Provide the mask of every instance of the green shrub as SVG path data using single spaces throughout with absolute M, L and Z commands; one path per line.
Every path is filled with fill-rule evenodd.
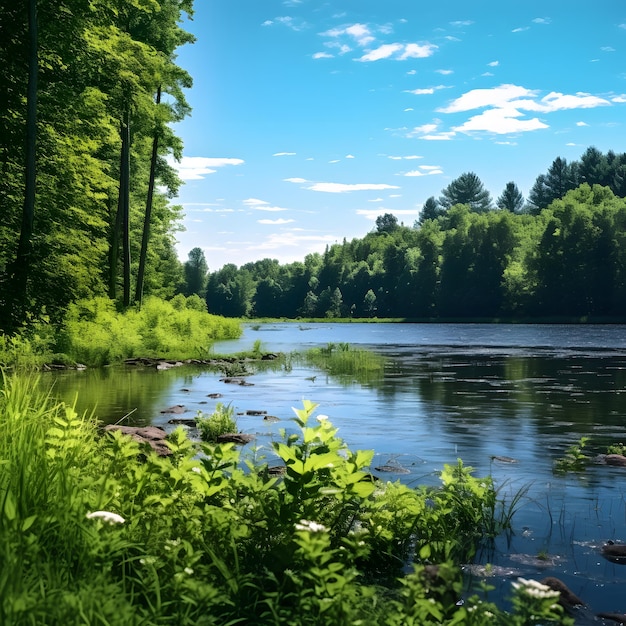
M 207 416 L 199 411 L 195 419 L 196 425 L 200 433 L 202 440 L 208 442 L 216 442 L 219 435 L 238 432 L 237 427 L 237 423 L 234 417 L 234 408 L 231 406 L 226 406 L 218 402 L 214 411 L 211 415 Z

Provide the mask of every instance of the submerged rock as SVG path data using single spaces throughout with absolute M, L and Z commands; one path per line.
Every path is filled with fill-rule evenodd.
M 626 564 L 626 544 L 616 543 L 612 541 L 609 541 L 601 547 L 601 552 L 602 556 L 613 563 L 620 564 Z
M 231 442 L 240 445 L 244 445 L 251 442 L 254 438 L 254 436 L 249 434 L 241 433 L 225 433 L 217 437 L 217 443 L 224 443 Z
M 181 414 L 187 411 L 184 405 L 175 405 L 173 406 L 168 408 L 160 411 L 160 413 L 165 414 Z
M 387 464 L 374 467 L 374 470 L 385 473 L 411 474 L 409 470 L 399 465 L 393 464 Z

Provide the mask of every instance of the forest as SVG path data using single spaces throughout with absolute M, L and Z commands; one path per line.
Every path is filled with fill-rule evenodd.
M 626 313 L 626 201 L 621 194 L 625 155 L 604 154 L 590 147 L 579 162 L 569 163 L 557 157 L 546 176 L 539 175 L 526 204 L 514 182 L 508 184 L 494 206 L 476 173 L 466 172 L 444 189 L 440 199 L 428 198 L 419 219 L 412 227 L 401 224 L 391 213 L 377 217 L 375 229 L 366 236 L 330 246 L 323 254 L 310 254 L 301 262 L 281 265 L 275 260 L 267 259 L 237 267 L 231 264 L 209 274 L 205 296 L 210 311 L 218 315 L 242 317 L 281 317 L 445 319 L 622 319 Z
M 172 163 L 182 156 L 182 143 L 171 127 L 191 112 L 184 93 L 193 78 L 175 62 L 178 47 L 193 43 L 193 36 L 181 28 L 181 19 L 193 16 L 192 0 L 72 0 L 13 3 L 0 2 L 0 87 L 4 95 L 0 116 L 0 330 L 12 334 L 37 321 L 62 324 L 72 303 L 107 296 L 121 311 L 140 304 L 147 295 L 168 299 L 178 294 L 205 298 L 210 313 L 231 317 L 282 317 L 443 319 L 564 317 L 581 319 L 620 318 L 626 313 L 626 248 L 623 244 L 626 220 L 626 153 L 604 152 L 590 146 L 576 162 L 557 157 L 546 173 L 538 176 L 525 201 L 516 184 L 510 181 L 495 202 L 475 172 L 465 172 L 443 189 L 440 197 L 425 199 L 419 220 L 409 227 L 390 214 L 378 216 L 375 229 L 361 238 L 336 244 L 286 266 L 267 258 L 238 267 L 229 263 L 209 273 L 202 248 L 194 248 L 183 263 L 175 251 L 176 233 L 181 229 L 182 209 L 173 202 L 181 182 Z
M 170 126 L 190 113 L 183 91 L 193 84 L 190 75 L 176 64 L 176 50 L 194 38 L 180 27 L 182 17 L 193 15 L 192 0 L 76 0 L 12 2 L 0 1 L 0 90 L 3 95 L 0 118 L 0 328 L 12 333 L 33 320 L 61 321 L 71 302 L 105 295 L 127 308 L 147 295 L 169 298 L 184 290 L 184 269 L 175 252 L 175 235 L 180 226 L 181 208 L 171 203 L 181 183 L 170 160 L 182 156 L 182 144 Z

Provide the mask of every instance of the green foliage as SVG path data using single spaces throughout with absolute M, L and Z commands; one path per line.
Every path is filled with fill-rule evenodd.
M 626 444 L 620 443 L 615 443 L 607 446 L 607 454 L 617 454 L 622 456 L 626 455 Z
M 461 464 L 442 471 L 442 488 L 427 492 L 395 484 L 374 484 L 367 471 L 373 453 L 349 450 L 325 416 L 314 417 L 315 405 L 307 401 L 296 413 L 296 432 L 273 444 L 273 451 L 286 467 L 282 479 L 270 473 L 267 465 L 243 461 L 234 445 L 192 444 L 180 427 L 167 437 L 171 455 L 163 458 L 117 431 L 102 436 L 94 422 L 67 406 L 31 393 L 36 386 L 30 379 L 4 378 L 0 401 L 0 620 L 4 624 L 46 623 L 52 626 L 92 624 L 215 625 L 253 623 L 260 626 L 350 624 L 483 624 L 490 615 L 495 623 L 569 623 L 554 605 L 555 597 L 530 581 L 516 582 L 512 614 L 475 598 L 457 607 L 461 573 L 452 563 L 418 566 L 412 574 L 402 574 L 403 559 L 428 522 L 458 534 L 460 526 L 485 522 L 478 508 L 492 509 L 493 492 L 488 481 L 473 479 Z M 387 560 L 390 547 L 398 560 L 392 577 L 377 564 Z M 465 514 L 459 507 L 462 498 L 469 498 L 471 511 Z M 436 539 L 440 544 L 456 540 L 452 536 Z M 425 553 L 423 535 L 419 551 Z
M 590 461 L 590 457 L 585 454 L 584 450 L 589 440 L 589 437 L 582 436 L 579 441 L 567 448 L 563 457 L 558 458 L 555 462 L 554 468 L 555 472 L 561 473 L 565 473 L 569 471 L 575 472 L 579 472 L 584 470 Z
M 313 348 L 304 353 L 301 358 L 308 364 L 327 372 L 331 375 L 344 379 L 356 380 L 364 382 L 381 377 L 385 366 L 385 358 L 371 351 L 353 347 L 346 343 L 329 343 L 326 347 Z
M 77 361 L 90 365 L 102 365 L 135 356 L 150 356 L 168 358 L 186 358 L 203 356 L 213 341 L 228 338 L 236 338 L 241 332 L 238 322 L 217 317 L 202 310 L 202 302 L 196 295 L 185 300 L 185 307 L 180 297 L 170 302 L 151 297 L 145 299 L 140 309 L 132 309 L 118 314 L 112 301 L 104 298 L 78 302 L 70 307 L 66 321 L 62 341 L 63 350 Z
M 208 417 L 199 411 L 195 419 L 196 425 L 200 433 L 202 440 L 208 442 L 216 442 L 219 435 L 238 432 L 236 419 L 234 417 L 234 408 L 231 406 L 226 406 L 218 402 L 214 411 Z

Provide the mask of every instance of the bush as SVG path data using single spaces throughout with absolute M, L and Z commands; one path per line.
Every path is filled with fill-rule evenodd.
M 234 417 L 234 409 L 230 405 L 226 407 L 221 403 L 217 403 L 215 410 L 211 415 L 206 416 L 199 411 L 195 419 L 196 425 L 200 433 L 202 440 L 208 442 L 216 442 L 219 435 L 237 432 L 237 423 Z

